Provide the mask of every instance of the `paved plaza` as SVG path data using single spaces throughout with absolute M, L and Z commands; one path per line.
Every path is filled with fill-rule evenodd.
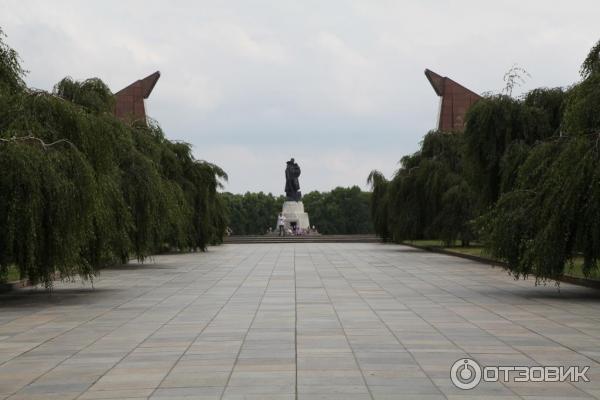
M 93 284 L 59 283 L 52 294 L 30 289 L 0 295 L 0 399 L 341 399 L 488 399 L 600 398 L 600 291 L 570 285 L 535 287 L 533 281 L 515 281 L 504 270 L 446 255 L 428 253 L 398 245 L 372 244 L 231 244 L 212 248 L 206 253 L 159 256 L 145 263 L 105 269 Z M 482 365 L 527 366 L 590 366 L 588 383 L 483 383 L 471 390 L 455 389 L 449 378 L 451 364 L 463 357 L 473 358 Z

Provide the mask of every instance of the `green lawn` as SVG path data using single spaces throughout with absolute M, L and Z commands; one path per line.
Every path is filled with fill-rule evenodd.
M 470 246 L 466 247 L 445 247 L 444 250 L 445 250 L 458 253 L 471 255 L 481 257 L 485 257 L 485 254 L 483 252 L 483 247 L 479 246 Z
M 567 265 L 566 271 L 566 275 L 583 278 L 596 280 L 600 280 L 600 272 L 598 269 L 591 272 L 590 276 L 584 276 L 582 269 L 583 263 L 583 259 L 580 257 L 576 257 L 573 262 L 573 265 Z
M 20 275 L 18 269 L 14 266 L 9 266 L 7 273 L 5 276 L 0 276 L 0 283 L 12 282 L 20 280 Z
M 411 241 L 405 241 L 405 243 L 414 245 L 418 246 L 435 247 L 444 247 L 445 245 L 444 241 L 438 240 L 415 240 Z M 453 244 L 459 247 L 460 243 L 461 242 L 457 241 Z
M 430 247 L 434 247 L 443 249 L 447 251 L 478 256 L 483 256 L 483 247 L 476 243 L 472 244 L 469 246 L 461 246 L 461 241 L 455 241 L 452 246 L 446 248 L 446 243 L 440 240 L 415 240 L 413 241 L 405 241 L 404 243 L 417 246 Z
M 439 240 L 416 240 L 414 241 L 405 241 L 405 243 L 417 246 L 430 247 L 438 247 L 446 251 L 476 256 L 486 258 L 491 258 L 483 252 L 483 247 L 478 244 L 464 247 L 460 246 L 460 242 L 457 241 L 454 246 L 446 247 L 444 242 Z M 583 261 L 581 257 L 576 257 L 574 260 L 573 265 L 566 265 L 565 275 L 580 278 L 600 280 L 600 270 L 593 271 L 590 276 L 586 277 L 582 271 L 582 267 Z

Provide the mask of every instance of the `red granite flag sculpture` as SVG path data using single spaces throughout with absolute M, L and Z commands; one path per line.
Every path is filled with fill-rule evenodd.
M 441 102 L 437 129 L 441 131 L 450 132 L 463 132 L 465 125 L 465 117 L 467 112 L 472 105 L 482 97 L 477 94 L 447 77 L 443 77 L 426 68 L 425 75 L 431 84 L 437 95 L 441 97 Z
M 145 124 L 147 117 L 144 103 L 144 99 L 148 98 L 157 82 L 160 77 L 160 72 L 158 71 L 142 79 L 136 81 L 115 94 L 116 101 L 115 108 L 115 115 L 121 120 L 129 122 L 143 121 Z

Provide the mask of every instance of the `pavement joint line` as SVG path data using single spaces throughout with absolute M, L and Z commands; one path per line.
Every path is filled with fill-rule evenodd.
M 426 320 L 416 311 L 409 305 L 406 305 L 415 315 L 430 326 L 442 336 L 471 358 L 475 358 L 472 353 L 464 349 L 464 347 L 458 344 L 452 339 L 445 334 L 437 327 Z M 421 294 L 434 303 L 460 318 L 465 322 L 476 326 L 489 334 L 488 329 L 483 328 L 477 324 L 468 320 L 461 315 L 449 309 L 444 305 L 440 303 L 426 294 Z M 496 339 L 525 357 L 531 360 L 531 357 L 495 335 L 491 334 Z M 385 291 L 394 298 L 397 298 L 386 289 L 380 285 L 377 281 L 373 280 L 381 289 Z M 503 382 L 502 385 L 515 395 L 521 397 Z M 398 279 L 390 275 L 384 271 L 379 271 L 386 275 L 391 279 L 398 281 Z M 415 279 L 422 281 L 422 279 L 415 275 L 407 271 L 405 272 L 409 274 Z M 428 283 L 447 293 L 447 291 L 432 283 Z M 480 307 L 479 305 L 469 302 L 472 306 Z M 465 299 L 456 295 L 452 295 L 463 300 Z M 512 323 L 512 322 L 501 316 L 499 317 Z M 482 308 L 487 310 L 485 307 L 481 307 Z
M 352 289 L 363 301 L 369 308 L 385 326 L 398 342 L 407 352 L 429 380 L 440 392 L 444 397 L 448 398 L 446 394 L 441 389 L 431 378 L 423 368 L 420 363 L 416 358 L 411 350 L 408 349 L 397 335 L 389 326 L 381 316 L 361 294 L 357 292 L 354 286 L 349 283 L 349 285 Z M 462 346 L 458 345 L 455 341 L 448 337 L 435 326 L 425 319 L 417 312 L 408 305 L 405 305 L 413 314 L 419 318 L 464 353 L 473 358 L 472 354 L 465 350 Z M 375 283 L 378 287 L 384 291 L 392 298 L 398 301 L 397 297 L 392 294 L 385 288 L 380 285 L 376 280 L 369 277 L 370 280 Z M 363 275 L 367 275 L 362 271 L 350 260 L 346 256 L 347 261 Z M 386 274 L 391 280 L 400 281 L 385 272 L 381 271 L 381 273 Z M 407 271 L 405 271 L 416 279 L 421 280 L 419 278 Z M 511 389 L 507 387 L 507 388 L 516 395 Z
M 549 304 L 538 299 L 529 299 L 517 293 L 517 295 L 526 300 L 534 301 L 541 306 L 548 307 L 554 307 L 562 310 L 566 312 L 575 314 L 592 320 L 600 321 L 600 317 L 590 316 L 589 311 L 594 311 L 593 309 L 588 311 L 588 313 L 578 313 L 569 308 L 565 308 L 563 303 L 561 302 L 557 304 Z M 587 336 L 591 336 L 588 333 L 576 327 L 570 326 L 546 316 L 537 312 L 525 309 L 522 305 L 516 304 L 512 304 L 513 307 L 517 308 L 533 315 L 541 317 L 564 327 L 575 330 Z M 496 299 L 497 298 L 488 294 L 471 289 L 465 288 L 490 298 Z M 511 292 L 501 286 L 492 286 L 498 290 L 507 293 Z M 453 280 L 454 284 L 465 287 L 457 281 Z M 556 291 L 563 292 L 567 291 L 562 291 L 559 286 Z
M 255 320 L 263 300 L 267 291 L 272 277 L 278 261 L 282 251 L 280 250 L 274 263 L 271 269 L 270 274 L 255 311 L 252 319 L 243 337 L 235 359 L 234 363 L 228 376 L 222 391 L 219 397 L 220 400 L 222 399 L 229 385 L 232 376 L 239 359 L 239 355 L 240 355 L 249 332 Z M 245 282 L 251 274 L 258 267 L 259 263 L 269 251 L 266 251 L 261 259 L 255 265 L 250 274 L 248 274 L 244 281 Z M 243 286 L 243 283 L 239 285 L 234 294 L 238 292 L 236 291 Z
M 293 268 L 294 290 L 294 340 L 295 362 L 295 400 L 298 400 L 298 339 L 297 341 L 298 333 L 298 309 L 297 292 L 296 257 L 295 252 L 296 250 L 294 246 L 293 261 Z
M 484 305 L 474 303 L 463 296 L 452 294 L 454 296 L 474 306 L 479 307 L 503 319 L 523 328 L 534 334 L 539 335 L 559 346 L 569 349 L 569 350 L 586 358 L 592 362 L 598 364 L 600 361 L 593 358 L 587 355 L 583 354 L 567 345 L 557 341 L 520 323 L 511 320 Z M 575 330 L 589 337 L 593 337 L 588 334 L 575 328 L 555 321 L 541 314 L 528 310 L 523 309 L 522 306 L 512 305 L 513 306 L 531 314 L 553 322 L 563 327 Z M 484 293 L 472 289 L 460 283 L 453 281 L 454 284 L 461 287 L 465 290 L 474 292 L 490 298 L 495 298 Z M 433 283 L 429 283 L 433 286 L 444 292 L 451 294 L 449 291 Z M 534 298 L 534 301 L 546 306 L 546 304 Z M 502 291 L 509 293 L 506 289 Z M 570 310 L 566 310 L 565 311 L 570 312 Z M 420 280 L 422 279 L 414 277 Z M 520 352 L 517 348 L 516 350 Z
M 560 308 L 570 313 L 574 313 L 585 317 L 600 321 L 600 316 L 596 316 L 583 312 L 574 312 L 570 309 L 564 308 L 562 301 L 559 306 L 555 304 L 549 304 L 544 302 L 539 299 L 534 299 L 532 300 L 542 305 Z M 432 252 L 419 247 L 413 247 L 412 245 L 402 244 L 400 245 L 421 250 L 427 254 L 435 254 L 448 259 L 457 258 L 455 254 Z M 501 268 L 504 270 L 501 266 L 491 265 L 483 261 L 479 261 L 471 259 L 462 259 L 471 261 L 471 265 L 486 266 L 492 269 Z M 569 288 L 564 291 L 572 289 L 574 287 L 582 287 L 582 286 L 567 282 L 560 282 L 562 286 L 556 286 L 558 292 L 562 292 L 564 288 Z M 524 287 L 519 282 L 525 282 L 528 280 L 518 280 L 512 279 L 509 283 L 517 289 L 521 289 Z M 457 282 L 461 282 L 461 277 L 456 278 L 448 278 L 454 283 L 463 287 L 465 286 Z M 501 286 L 497 286 L 490 284 L 490 286 L 507 293 L 510 293 L 510 291 Z M 422 262 L 429 267 L 434 268 L 436 267 L 431 265 L 428 262 Z M 531 300 L 518 293 L 516 294 L 525 300 Z M 493 298 L 494 297 L 482 292 L 475 291 L 477 293 L 483 294 Z M 572 329 L 578 329 L 568 326 L 563 324 L 563 325 Z M 475 290 L 468 288 L 466 289 L 474 291 Z M 582 331 L 581 332 L 587 335 L 588 334 Z M 522 306 L 514 306 L 518 308 Z M 527 312 L 531 312 L 528 309 Z M 542 317 L 546 318 L 548 317 L 542 316 Z
M 152 396 L 165 380 L 177 364 L 187 352 L 193 344 L 229 302 L 241 286 L 240 284 L 218 310 L 214 314 L 211 318 L 190 343 L 168 370 L 167 372 L 147 398 L 153 397 Z M 160 327 L 161 328 L 167 324 L 187 309 L 194 303 L 204 294 L 214 287 L 238 268 L 243 262 L 251 257 L 257 251 L 253 251 L 241 260 L 239 262 L 237 266 L 233 268 L 226 274 L 214 283 L 202 293 L 194 298 L 194 300 L 181 310 L 168 321 Z M 249 271 L 242 282 L 243 283 L 254 270 L 256 266 Z M 261 258 L 264 258 L 264 254 Z
M 367 381 L 363 370 L 360 364 L 356 355 L 353 347 L 348 339 L 347 332 L 340 318 L 336 307 L 330 296 L 329 292 L 323 280 L 321 275 L 315 265 L 312 253 L 308 251 L 312 266 L 321 283 L 321 287 L 323 288 L 331 306 L 333 310 L 340 327 L 344 333 L 344 337 L 349 348 L 351 352 L 355 363 L 360 373 L 363 383 L 367 390 L 371 400 L 375 400 L 373 394 L 369 385 Z M 337 270 L 337 268 L 333 265 L 331 266 Z
M 188 270 L 183 272 L 174 274 L 175 276 L 163 282 L 156 286 L 153 286 L 140 294 L 121 303 L 119 303 L 99 314 L 75 326 L 52 337 L 47 339 L 34 347 L 28 350 L 0 363 L 0 367 L 15 359 L 31 352 L 50 341 L 58 338 L 99 318 L 120 307 L 145 295 L 159 287 L 169 283 L 181 275 L 189 272 Z M 26 386 L 30 385 L 66 361 L 98 341 L 113 332 L 111 331 L 95 340 L 94 341 L 70 356 L 69 356 L 62 360 L 53 367 L 36 378 Z M 176 293 L 175 293 L 141 311 L 138 316 L 146 312 L 150 309 L 171 297 Z M 213 269 L 203 274 L 205 275 L 217 269 L 220 265 L 216 265 Z M 122 327 L 131 321 L 127 321 L 117 327 Z M 41 327 L 53 321 L 49 321 L 37 327 Z M 17 393 L 24 388 L 24 387 L 11 394 L 11 396 Z
M 197 300 L 200 295 L 195 298 L 166 322 L 162 324 L 156 329 L 147 335 L 144 340 L 134 347 L 102 374 L 97 378 L 82 392 L 75 398 L 78 399 L 103 377 L 111 371 L 121 362 L 137 349 L 151 336 L 162 328 L 170 321 L 175 318 Z M 138 314 L 138 316 L 148 311 L 148 309 L 152 308 L 176 295 L 180 291 L 177 291 L 155 304 L 147 308 Z M 190 287 L 203 277 L 220 267 L 217 264 L 214 268 L 202 274 L 199 278 L 188 284 L 185 288 Z M 203 293 L 205 293 L 213 287 L 232 272 L 236 268 L 232 268 L 227 274 L 215 281 L 212 285 L 205 289 Z M 100 338 L 74 354 L 74 355 L 89 347 L 102 338 Z M 167 281 L 160 285 L 161 286 L 169 283 L 178 276 L 172 279 Z M 120 327 L 125 325 L 131 321 L 127 320 L 126 322 L 119 326 Z M 103 338 L 114 331 L 112 331 L 107 334 L 102 336 Z M 191 272 L 189 271 L 181 272 L 183 274 Z M 44 375 L 52 371 L 53 370 L 49 370 Z M 58 365 L 53 368 L 54 370 Z M 67 360 L 63 360 L 62 363 Z
M 1 308 L 7 318 L 0 318 L 0 357 L 5 357 L 0 372 L 0 398 L 48 398 L 127 397 L 211 396 L 224 400 L 232 397 L 273 398 L 402 398 L 406 396 L 447 399 L 458 396 L 522 398 L 545 395 L 558 398 L 600 397 L 598 351 L 600 344 L 600 297 L 586 287 L 565 285 L 559 294 L 554 287 L 534 286 L 473 262 L 439 254 L 414 253 L 399 245 L 299 243 L 293 244 L 234 245 L 219 247 L 206 255 L 173 254 L 157 257 L 158 268 L 115 270 L 98 281 L 96 294 L 78 293 L 78 283 L 61 282 L 55 302 L 20 294 Z M 448 376 L 451 363 L 459 358 L 475 356 L 484 365 L 589 365 L 591 384 L 573 383 L 550 384 L 501 382 L 464 392 L 453 387 Z
M 479 307 L 507 321 L 523 328 L 534 334 L 537 334 L 545 338 L 562 347 L 564 347 L 591 360 L 596 363 L 594 360 L 576 351 L 565 345 L 559 343 L 520 324 L 515 321 L 510 320 L 490 309 L 482 305 L 474 303 L 463 297 L 453 294 L 438 285 L 428 282 L 433 286 L 442 291 L 461 299 L 475 307 Z M 472 358 L 474 358 L 473 353 L 467 351 L 453 340 L 428 321 L 423 318 L 419 313 L 413 310 L 411 306 L 405 305 L 416 315 L 422 320 L 433 328 L 441 335 L 451 342 Z M 444 305 L 424 294 L 421 294 L 439 306 L 447 310 L 462 319 L 469 324 L 473 324 L 487 333 L 490 334 L 487 329 L 481 327 L 477 324 L 468 320 L 461 315 L 449 309 Z M 491 334 L 494 338 L 527 358 L 535 360 L 530 356 L 513 346 L 494 334 Z M 578 387 L 569 382 L 570 385 L 586 395 L 588 394 Z M 395 298 L 388 290 L 384 288 L 377 282 L 373 280 L 374 282 L 389 294 Z M 396 278 L 391 276 L 385 271 L 380 272 L 394 280 L 398 280 Z M 422 281 L 422 279 L 411 273 L 406 271 L 416 279 Z M 514 393 L 512 389 L 504 383 L 501 384 Z M 462 285 L 457 284 L 465 289 L 469 289 Z

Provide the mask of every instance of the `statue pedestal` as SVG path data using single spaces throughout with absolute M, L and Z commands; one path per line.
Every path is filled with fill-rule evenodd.
M 282 212 L 286 219 L 285 223 L 286 229 L 291 227 L 292 223 L 295 222 L 298 227 L 302 229 L 309 229 L 310 227 L 309 219 L 308 214 L 304 211 L 304 207 L 302 201 L 286 201 L 283 205 Z

